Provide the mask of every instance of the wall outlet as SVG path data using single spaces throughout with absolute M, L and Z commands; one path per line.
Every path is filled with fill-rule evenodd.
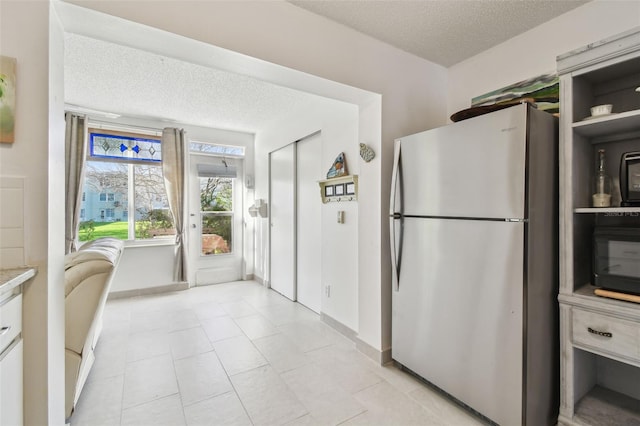
M 331 296 L 331 286 L 329 285 L 325 285 L 325 293 L 327 298 L 330 298 Z

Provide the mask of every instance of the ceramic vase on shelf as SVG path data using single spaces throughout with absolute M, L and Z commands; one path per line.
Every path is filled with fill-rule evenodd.
M 605 167 L 605 150 L 601 148 L 598 152 L 598 163 L 594 177 L 592 201 L 593 207 L 611 207 L 611 177 L 607 175 Z

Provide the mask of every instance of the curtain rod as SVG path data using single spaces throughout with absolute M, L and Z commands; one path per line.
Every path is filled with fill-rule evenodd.
M 103 126 L 111 127 L 115 130 L 143 131 L 157 133 L 156 137 L 157 136 L 162 136 L 163 129 L 156 128 L 137 125 L 126 124 L 122 123 L 117 123 L 95 119 L 87 117 L 88 126 L 93 127 L 104 128 Z

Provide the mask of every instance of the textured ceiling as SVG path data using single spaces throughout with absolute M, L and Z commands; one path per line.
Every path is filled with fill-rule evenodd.
M 67 104 L 128 116 L 253 133 L 260 131 L 274 121 L 315 104 L 317 96 L 262 81 L 257 79 L 186 62 L 124 46 L 70 33 L 65 35 L 65 100 Z M 399 48 L 445 66 L 449 66 L 485 50 L 586 2 L 570 0 L 496 0 L 474 1 L 460 0 L 372 1 L 330 0 L 326 1 L 304 0 L 290 3 L 339 22 Z
M 579 6 L 588 2 L 584 0 L 385 0 L 373 0 L 289 0 L 292 4 L 357 30 L 372 37 L 435 63 L 448 67 L 473 56 Z
M 279 117 L 284 117 L 312 104 L 316 96 L 237 74 L 226 72 L 75 34 L 65 34 L 65 104 L 137 118 L 150 119 L 253 133 L 263 128 Z

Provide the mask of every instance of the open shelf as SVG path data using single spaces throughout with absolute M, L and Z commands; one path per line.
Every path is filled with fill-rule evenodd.
M 602 312 L 609 311 L 620 317 L 631 320 L 640 321 L 640 305 L 636 303 L 632 302 L 608 298 L 596 295 L 594 292 L 597 287 L 594 286 L 589 283 L 577 287 L 571 294 L 559 294 L 559 301 L 583 308 L 595 310 Z
M 583 136 L 591 138 L 604 138 L 596 141 L 598 144 L 610 140 L 616 140 L 615 135 L 637 132 L 640 127 L 640 110 L 629 111 L 576 122 L 572 126 L 575 132 Z
M 321 199 L 323 203 L 351 201 L 357 201 L 358 195 L 358 175 L 347 175 L 345 176 L 337 177 L 319 181 Z
M 587 424 L 613 426 L 629 426 L 633 425 L 640 426 L 640 401 L 625 395 L 600 386 L 595 386 L 575 405 L 575 418 Z
M 589 207 L 587 208 L 578 208 L 574 209 L 574 213 L 597 214 L 606 214 L 621 215 L 640 216 L 640 207 L 613 207 L 601 208 Z

